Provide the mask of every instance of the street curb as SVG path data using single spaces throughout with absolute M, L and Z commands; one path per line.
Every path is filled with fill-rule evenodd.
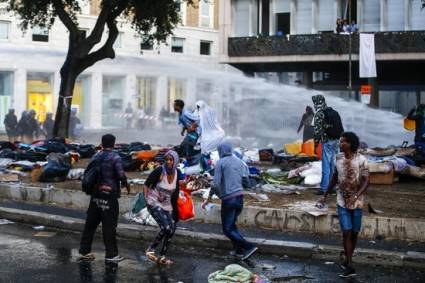
M 317 217 L 311 215 L 306 212 L 282 208 L 272 208 L 253 206 L 245 206 L 238 219 L 238 223 L 243 226 L 258 229 L 265 229 L 285 232 L 288 231 L 309 233 L 332 234 L 340 234 L 339 220 L 336 213 Z M 7 199 L 23 201 L 37 202 L 62 207 L 71 207 L 85 210 L 88 206 L 89 202 L 89 197 L 80 190 L 74 190 L 55 188 L 54 186 L 38 187 L 20 183 L 14 184 L 6 184 L 4 183 L 0 185 L 0 199 Z M 360 236 L 367 239 L 374 239 L 378 237 L 387 239 L 419 241 L 425 242 L 425 219 L 376 216 L 364 216 L 362 220 L 362 228 Z M 195 215 L 195 219 L 207 223 L 213 223 L 217 224 L 221 223 L 220 206 L 215 204 L 209 211 L 202 210 L 200 202 L 194 202 Z M 119 201 L 120 211 L 129 211 L 132 207 L 134 196 L 128 196 L 123 194 Z
M 248 238 L 247 240 L 255 243 L 259 248 L 259 252 L 263 254 L 269 254 L 279 256 L 286 256 L 304 259 L 316 259 L 330 261 L 336 261 L 341 250 L 341 247 L 326 245 L 317 245 L 306 242 L 297 242 Z M 410 251 L 404 253 L 381 250 L 369 249 L 357 249 L 354 259 L 356 263 L 386 266 L 394 266 L 421 269 L 425 269 L 425 253 Z M 54 228 L 79 232 L 83 230 L 85 220 L 69 217 L 16 209 L 0 207 L 0 218 L 4 218 L 12 221 L 35 225 L 42 225 Z M 222 235 L 210 233 L 202 233 L 177 229 L 173 242 L 174 244 L 184 246 L 194 246 L 219 249 L 230 250 L 231 246 L 230 241 Z M 156 227 L 129 224 L 119 224 L 117 228 L 117 233 L 120 238 L 144 241 L 152 241 L 158 231 Z M 98 229 L 96 233 L 100 234 L 102 230 Z

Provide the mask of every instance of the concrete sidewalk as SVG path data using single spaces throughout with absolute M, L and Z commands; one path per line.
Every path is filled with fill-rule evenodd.
M 14 221 L 34 225 L 42 225 L 55 228 L 78 232 L 82 231 L 84 223 L 84 214 L 82 211 L 41 205 L 28 205 L 21 202 L 21 207 L 28 209 L 7 208 L 5 204 L 1 202 L 0 207 L 0 217 Z M 261 253 L 279 256 L 286 256 L 298 258 L 315 259 L 330 261 L 336 261 L 341 250 L 341 246 L 303 241 L 286 241 L 275 239 L 257 237 L 253 238 L 248 237 L 248 240 L 256 243 L 259 247 Z M 409 267 L 421 269 L 425 269 L 425 253 L 413 249 L 413 247 L 406 245 L 404 250 L 394 251 L 381 249 L 359 248 L 356 253 L 355 258 L 356 263 L 390 266 Z M 172 241 L 178 245 L 186 245 L 230 250 L 231 246 L 229 240 L 220 234 L 212 232 L 200 232 L 196 224 L 189 228 L 182 230 L 181 228 L 177 230 L 175 239 Z M 127 239 L 150 241 L 155 237 L 157 231 L 157 227 L 144 226 L 133 224 L 124 223 L 120 222 L 117 230 L 119 237 Z M 179 227 L 188 227 L 183 223 L 179 223 Z M 102 233 L 99 228 L 98 233 Z
M 254 206 L 246 206 L 239 218 L 239 224 L 250 228 L 272 230 L 284 232 L 292 232 L 317 233 L 331 235 L 339 235 L 340 231 L 338 219 L 336 213 L 328 215 L 316 217 L 305 212 L 292 209 L 278 208 L 270 208 Z M 70 207 L 80 209 L 85 209 L 88 205 L 89 197 L 79 190 L 73 190 L 61 189 L 47 186 L 43 188 L 21 183 L 22 184 L 0 184 L 0 199 L 35 202 L 64 207 Z M 363 217 L 361 237 L 373 240 L 379 238 L 425 242 L 425 218 L 410 218 L 375 216 L 369 215 Z M 216 205 L 210 210 L 206 211 L 201 208 L 199 203 L 195 203 L 196 220 L 206 223 L 211 223 L 216 224 L 221 222 L 220 213 L 220 207 Z M 134 196 L 123 195 L 119 200 L 121 211 L 130 211 Z

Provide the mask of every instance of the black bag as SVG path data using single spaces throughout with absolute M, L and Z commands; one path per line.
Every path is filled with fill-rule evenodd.
M 98 158 L 94 158 L 96 159 L 91 160 L 86 169 L 83 176 L 82 183 L 82 191 L 86 193 L 88 195 L 92 195 L 95 191 L 99 185 L 100 181 L 101 173 L 101 169 L 102 159 Z
M 325 127 L 326 127 L 325 131 L 328 137 L 331 139 L 336 140 L 334 139 L 339 139 L 344 130 L 340 116 L 338 112 L 333 109 L 329 107 L 324 111 L 325 117 Z

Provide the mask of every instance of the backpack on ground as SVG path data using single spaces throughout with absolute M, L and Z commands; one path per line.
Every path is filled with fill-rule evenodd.
M 339 139 L 344 130 L 340 116 L 338 112 L 333 109 L 329 107 L 324 111 L 325 117 L 325 121 L 326 127 L 325 131 L 327 135 L 330 139 Z
M 86 193 L 88 195 L 92 195 L 95 191 L 99 185 L 100 181 L 101 173 L 101 167 L 102 161 L 100 158 L 96 158 L 92 160 L 91 160 L 86 169 L 83 176 L 82 183 L 82 191 Z

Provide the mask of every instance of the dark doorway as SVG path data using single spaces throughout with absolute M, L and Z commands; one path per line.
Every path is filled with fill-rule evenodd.
M 270 0 L 262 0 L 262 7 L 261 16 L 262 14 L 261 21 L 261 34 L 265 36 L 268 36 L 269 34 L 269 28 L 270 10 Z
M 277 19 L 276 34 L 276 35 L 280 36 L 290 34 L 290 13 L 280 13 L 276 14 Z

